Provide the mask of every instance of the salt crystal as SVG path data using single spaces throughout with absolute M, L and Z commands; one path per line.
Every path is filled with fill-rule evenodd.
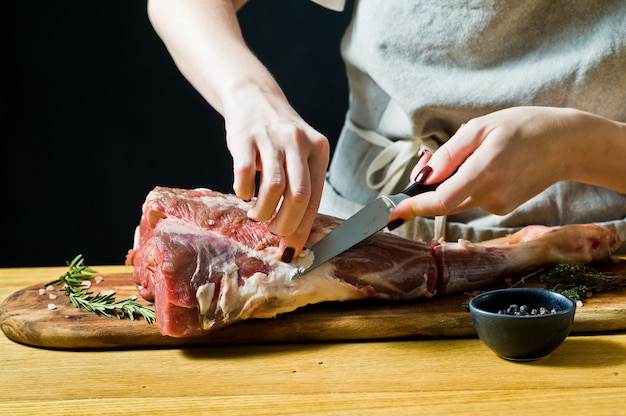
M 115 293 L 115 291 L 113 290 L 105 290 L 101 291 L 101 294 L 105 296 L 114 295 Z
M 97 276 L 94 278 L 94 282 L 97 284 L 101 283 L 103 281 L 103 277 L 101 276 Z
M 49 299 L 53 300 L 56 299 L 57 299 L 57 295 L 53 293 L 49 293 Z
M 91 281 L 89 280 L 85 280 L 81 282 L 81 286 L 82 286 L 86 288 L 90 288 L 91 286 Z
M 39 295 L 44 295 L 46 293 L 46 289 L 42 288 L 40 288 L 39 291 Z
M 49 303 L 47 307 L 49 310 L 53 310 L 57 308 L 55 304 L 51 303 L 50 304 Z
M 47 291 L 51 291 L 54 290 L 54 286 L 52 285 L 48 285 L 46 288 Z

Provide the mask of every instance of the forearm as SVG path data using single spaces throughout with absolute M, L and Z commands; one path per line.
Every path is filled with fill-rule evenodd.
M 571 159 L 576 161 L 570 168 L 570 179 L 611 189 L 626 194 L 626 123 L 622 123 L 584 112 L 574 112 L 572 124 L 579 134 L 578 141 L 577 157 Z M 568 155 L 568 151 L 564 149 L 563 155 Z
M 216 110 L 225 116 L 225 110 L 239 91 L 254 89 L 270 94 L 282 95 L 281 91 L 269 72 L 247 47 L 244 40 L 237 20 L 236 11 L 245 1 L 215 0 L 149 0 L 148 11 L 151 22 L 168 49 L 180 71 L 199 92 Z

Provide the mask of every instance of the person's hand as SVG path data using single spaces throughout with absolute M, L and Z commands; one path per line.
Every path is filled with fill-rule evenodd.
M 285 97 L 277 88 L 272 91 L 261 91 L 252 83 L 239 92 L 224 107 L 228 148 L 233 158 L 234 178 L 233 188 L 236 195 L 245 200 L 253 199 L 256 188 L 255 180 L 257 172 L 261 172 L 256 202 L 247 215 L 255 221 L 270 221 L 270 231 L 282 237 L 280 245 L 282 260 L 288 262 L 303 249 L 318 211 L 326 170 L 329 162 L 330 148 L 327 138 L 305 122 L 288 103 Z
M 248 216 L 257 221 L 270 221 L 270 231 L 282 237 L 280 245 L 283 260 L 288 262 L 301 251 L 306 242 L 319 207 L 326 169 L 329 161 L 330 147 L 326 138 L 302 120 L 290 105 L 272 75 L 247 46 L 238 23 L 236 11 L 245 1 L 152 0 L 148 3 L 149 19 L 165 43 L 180 70 L 202 96 L 219 112 L 224 116 L 227 136 L 227 144 L 234 161 L 234 193 L 247 201 L 254 197 L 256 173 L 261 172 L 257 199 Z
M 448 215 L 479 207 L 493 214 L 502 215 L 510 212 L 557 181 L 577 178 L 576 169 L 584 167 L 591 140 L 586 135 L 589 129 L 583 128 L 589 117 L 596 121 L 599 117 L 569 109 L 542 107 L 516 107 L 503 110 L 470 120 L 433 154 L 426 154 L 419 160 L 412 173 L 412 178 L 421 177 L 422 182 L 430 184 L 444 181 L 436 191 L 425 193 L 408 199 L 399 204 L 390 216 L 389 221 L 400 218 L 407 221 L 416 216 Z

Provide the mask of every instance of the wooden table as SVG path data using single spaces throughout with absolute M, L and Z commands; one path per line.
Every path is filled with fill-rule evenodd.
M 0 333 L 0 415 L 129 414 L 171 415 L 228 414 L 264 415 L 289 414 L 385 414 L 445 415 L 460 414 L 504 415 L 623 414 L 626 410 L 626 333 L 587 336 L 571 336 L 549 357 L 532 363 L 513 363 L 498 358 L 476 338 L 346 343 L 325 343 L 219 346 L 142 350 L 118 350 L 64 351 L 35 348 L 17 344 Z M 0 269 L 0 302 L 17 290 L 61 274 L 65 267 L 50 268 Z M 98 266 L 98 271 L 105 273 L 129 272 L 129 268 L 121 266 Z

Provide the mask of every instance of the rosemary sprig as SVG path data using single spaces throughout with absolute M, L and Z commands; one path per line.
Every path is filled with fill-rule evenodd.
M 115 291 L 95 294 L 89 290 L 89 282 L 97 272 L 85 265 L 83 257 L 79 254 L 70 262 L 65 262 L 68 266 L 68 271 L 56 279 L 45 285 L 63 285 L 61 289 L 68 295 L 72 304 L 77 308 L 82 308 L 88 311 L 97 313 L 107 317 L 116 317 L 120 319 L 128 318 L 134 320 L 139 315 L 143 317 L 148 323 L 153 323 L 156 318 L 154 309 L 143 305 L 136 301 L 137 297 L 133 296 L 123 300 L 115 301 Z
M 44 286 L 66 284 L 74 287 L 79 286 L 83 286 L 85 280 L 90 280 L 98 272 L 85 265 L 81 254 L 79 254 L 70 262 L 65 261 L 68 267 L 68 271 L 55 280 L 49 282 Z

